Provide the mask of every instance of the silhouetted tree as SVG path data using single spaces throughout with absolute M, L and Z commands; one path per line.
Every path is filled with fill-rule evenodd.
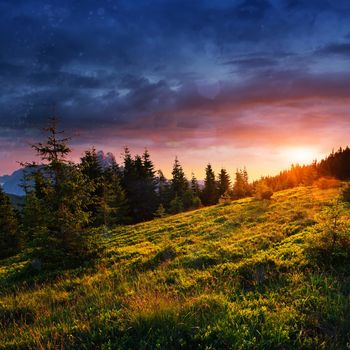
M 131 220 L 128 216 L 128 202 L 126 197 L 126 193 L 121 184 L 120 176 L 117 167 L 113 167 L 105 170 L 103 178 L 102 187 L 102 195 L 100 199 L 98 216 L 103 224 L 108 227 L 112 227 L 119 224 L 127 223 Z
M 215 179 L 215 175 L 213 170 L 211 166 L 211 164 L 208 164 L 205 170 L 206 175 L 205 178 L 204 187 L 201 196 L 202 203 L 205 205 L 212 205 L 217 203 L 219 198 L 219 195 Z
M 63 131 L 58 131 L 56 119 L 52 117 L 48 126 L 45 130 L 48 135 L 46 141 L 31 145 L 36 151 L 42 162 L 38 168 L 38 172 L 34 173 L 33 178 L 35 182 L 34 189 L 36 197 L 40 202 L 40 207 L 45 207 L 45 212 L 42 213 L 45 231 L 45 237 L 41 237 L 41 241 L 46 250 L 57 248 L 63 253 L 71 253 L 75 256 L 86 253 L 87 248 L 83 230 L 89 222 L 90 213 L 87 211 L 90 200 L 91 184 L 86 176 L 81 172 L 80 168 L 67 160 L 67 156 L 71 151 L 68 145 L 69 138 L 62 137 Z
M 10 256 L 17 252 L 20 246 L 20 237 L 19 232 L 18 223 L 15 211 L 10 202 L 9 197 L 5 194 L 0 185 L 0 259 Z
M 81 158 L 80 167 L 81 172 L 90 180 L 91 192 L 91 200 L 88 209 L 91 214 L 91 224 L 94 226 L 101 226 L 104 222 L 101 218 L 100 214 L 102 210 L 101 204 L 103 203 L 102 199 L 104 194 L 104 189 L 105 181 L 104 176 L 104 171 L 98 159 L 95 147 L 90 150 L 85 151 L 84 156 Z
M 176 196 L 180 199 L 182 199 L 184 195 L 188 188 L 188 182 L 186 178 L 183 170 L 177 157 L 176 156 L 174 163 L 172 173 L 171 187 L 172 197 L 175 198 Z
M 199 196 L 200 194 L 200 189 L 197 178 L 195 176 L 193 172 L 191 175 L 191 182 L 190 186 L 192 191 L 194 195 Z
M 130 210 L 130 215 L 135 222 L 151 219 L 158 205 L 157 189 L 156 191 L 157 180 L 155 174 L 154 167 L 147 149 L 142 156 L 137 155 L 132 159 L 129 149 L 125 147 L 124 155 L 123 185 L 126 191 L 128 201 Z
M 218 193 L 219 197 L 220 197 L 226 194 L 226 195 L 230 192 L 231 184 L 230 178 L 226 170 L 227 169 L 222 168 L 218 176 L 218 183 L 217 181 L 218 189 Z

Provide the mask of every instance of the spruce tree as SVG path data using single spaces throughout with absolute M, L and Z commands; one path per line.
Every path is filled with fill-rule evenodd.
M 8 257 L 16 253 L 20 247 L 20 243 L 19 230 L 18 223 L 15 211 L 10 202 L 9 197 L 5 194 L 0 185 L 0 259 Z
M 218 193 L 219 197 L 226 195 L 230 192 L 231 183 L 230 178 L 226 170 L 227 169 L 222 168 L 218 176 Z
M 103 221 L 98 213 L 101 213 L 101 206 L 103 194 L 104 181 L 104 172 L 100 163 L 99 162 L 95 147 L 90 150 L 85 151 L 84 156 L 81 158 L 80 167 L 81 172 L 90 180 L 91 192 L 91 201 L 88 208 L 91 214 L 91 224 L 94 226 L 99 226 L 103 224 Z
M 137 222 L 151 219 L 158 205 L 158 201 L 156 189 L 156 178 L 153 164 L 150 158 L 149 152 L 146 149 L 142 156 L 137 155 L 132 159 L 129 149 L 126 147 L 124 150 L 124 162 L 123 181 L 123 185 L 126 191 L 128 201 L 130 210 L 129 214 L 133 219 L 133 221 Z
M 200 192 L 200 190 L 199 186 L 198 181 L 193 172 L 192 171 L 191 178 L 191 182 L 190 186 L 192 191 L 194 195 L 199 196 Z
M 202 203 L 205 205 L 212 205 L 217 203 L 219 198 L 219 196 L 216 184 L 214 171 L 213 170 L 211 164 L 208 164 L 205 170 L 206 175 L 205 180 L 204 188 L 202 192 Z
M 48 218 L 47 208 L 42 200 L 39 199 L 35 190 L 29 190 L 26 195 L 23 208 L 23 216 L 22 221 L 26 244 L 36 246 L 41 244 L 40 242 L 47 239 L 47 216 Z
M 248 178 L 248 174 L 246 168 L 242 169 L 237 169 L 235 175 L 235 179 L 233 187 L 233 198 L 238 199 L 250 196 L 252 193 L 251 186 L 249 185 Z
M 141 194 L 143 198 L 142 199 L 142 215 L 144 219 L 151 219 L 153 216 L 153 214 L 157 208 L 159 203 L 157 195 L 156 187 L 157 181 L 154 168 L 154 164 L 151 160 L 150 155 L 146 148 L 142 156 L 143 174 Z
M 87 177 L 83 174 L 80 168 L 67 160 L 67 157 L 71 151 L 68 145 L 69 138 L 63 137 L 63 131 L 58 131 L 56 118 L 51 118 L 48 126 L 45 130 L 48 135 L 46 141 L 32 145 L 43 162 L 39 165 L 38 170 L 33 176 L 34 181 L 39 181 L 34 184 L 34 190 L 38 193 L 37 197 L 40 201 L 41 207 L 46 209 L 42 214 L 44 225 L 47 229 L 47 233 L 46 240 L 42 241 L 43 252 L 51 258 L 50 250 L 55 248 L 62 254 L 71 254 L 77 256 L 84 254 L 87 250 L 86 241 L 84 238 L 84 229 L 89 222 L 90 215 L 88 208 L 91 198 L 91 183 Z
M 181 199 L 188 188 L 188 183 L 181 165 L 177 157 L 176 156 L 174 163 L 172 172 L 171 189 L 173 197 L 173 198 L 178 197 Z
M 156 191 L 158 195 L 158 202 L 163 205 L 164 208 L 167 207 L 171 199 L 170 188 L 169 182 L 168 181 L 161 170 L 157 170 L 156 181 Z
M 118 171 L 116 167 L 106 170 L 102 184 L 102 195 L 100 199 L 100 202 L 98 215 L 105 226 L 110 227 L 129 222 L 128 213 L 128 205 L 125 191 L 121 184 L 120 176 Z

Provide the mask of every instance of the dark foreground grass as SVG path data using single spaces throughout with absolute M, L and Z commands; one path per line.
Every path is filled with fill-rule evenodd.
M 106 249 L 95 264 L 75 269 L 36 272 L 31 270 L 25 254 L 0 262 L 0 349 L 233 349 L 350 349 L 350 263 L 346 256 L 335 264 L 324 264 L 321 257 L 317 260 L 309 256 L 306 249 L 314 236 L 312 229 L 323 206 L 338 194 L 336 189 L 320 190 L 308 186 L 276 193 L 270 202 L 246 199 L 132 226 L 119 228 L 100 238 L 100 245 Z

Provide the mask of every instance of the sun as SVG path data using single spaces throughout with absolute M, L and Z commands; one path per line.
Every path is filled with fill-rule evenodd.
M 308 164 L 315 160 L 317 157 L 317 151 L 311 148 L 305 147 L 291 147 L 293 148 L 288 148 L 284 150 L 283 149 L 282 156 L 284 156 L 291 163 L 303 165 L 304 164 Z

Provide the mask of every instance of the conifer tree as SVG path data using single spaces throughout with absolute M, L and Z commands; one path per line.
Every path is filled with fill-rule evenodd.
M 161 170 L 157 170 L 156 181 L 156 191 L 158 195 L 158 202 L 163 205 L 164 208 L 167 207 L 171 199 L 170 188 L 169 183 Z
M 119 173 L 116 167 L 111 169 L 107 169 L 104 176 L 104 180 L 102 183 L 102 195 L 100 199 L 100 203 L 98 216 L 102 219 L 99 220 L 107 227 L 112 227 L 119 224 L 127 223 L 129 222 L 128 213 L 128 204 L 125 191 L 122 186 Z
M 154 164 L 151 160 L 150 155 L 146 148 L 142 156 L 142 164 L 143 168 L 142 177 L 142 185 L 141 194 L 143 198 L 141 202 L 142 206 L 141 211 L 142 211 L 142 215 L 144 219 L 151 219 L 153 216 L 153 214 L 157 208 L 159 203 L 157 195 L 156 187 L 157 181 L 154 168 Z
M 184 209 L 183 200 L 177 195 L 171 200 L 170 205 L 169 212 L 172 214 L 176 214 L 182 212 Z
M 68 161 L 67 157 L 71 151 L 68 145 L 69 138 L 63 137 L 63 131 L 58 131 L 56 118 L 51 118 L 48 126 L 45 130 L 48 135 L 46 141 L 32 145 L 41 159 L 42 163 L 40 164 L 38 172 L 34 173 L 33 179 L 41 182 L 39 183 L 35 182 L 34 189 L 40 195 L 36 197 L 41 201 L 41 207 L 45 207 L 45 212 L 42 213 L 47 231 L 46 241 L 42 242 L 44 251 L 54 248 L 58 249 L 62 253 L 72 254 L 75 256 L 82 254 L 86 251 L 83 229 L 89 222 L 90 213 L 88 211 L 88 206 L 90 202 L 91 184 L 86 176 L 82 172 L 79 167 Z
M 96 150 L 94 147 L 90 150 L 85 151 L 84 156 L 81 158 L 80 167 L 81 172 L 89 179 L 91 188 L 91 200 L 88 209 L 91 214 L 91 223 L 94 227 L 103 224 L 103 219 L 101 222 L 101 217 L 99 214 L 101 211 L 101 206 L 103 194 L 104 180 L 104 172 L 100 163 L 97 156 Z
M 246 168 L 242 169 L 238 169 L 236 170 L 235 179 L 233 187 L 233 197 L 236 199 L 243 198 L 251 195 L 251 188 L 248 181 L 248 174 Z
M 191 178 L 191 189 L 194 195 L 199 196 L 200 192 L 200 190 L 199 186 L 198 181 L 193 172 L 192 171 Z
M 230 192 L 231 183 L 230 178 L 226 170 L 227 169 L 222 168 L 218 176 L 218 193 L 219 197 L 226 195 Z
M 19 230 L 18 223 L 15 211 L 10 202 L 9 197 L 5 194 L 0 185 L 0 259 L 10 256 L 18 251 L 20 244 Z
M 212 205 L 217 203 L 219 198 L 217 187 L 215 179 L 215 174 L 212 168 L 211 164 L 208 164 L 205 170 L 206 175 L 205 178 L 204 188 L 202 192 L 202 203 L 205 205 Z
M 156 180 L 154 166 L 150 158 L 149 152 L 146 150 L 142 156 L 136 155 L 133 159 L 127 146 L 124 150 L 124 160 L 123 183 L 124 188 L 125 188 L 130 209 L 130 215 L 135 222 L 147 220 L 152 218 L 158 204 L 158 200 L 156 190 Z
M 181 165 L 177 157 L 176 156 L 174 163 L 172 172 L 171 189 L 173 196 L 173 198 L 178 197 L 181 199 L 188 188 L 188 183 Z
M 25 240 L 27 244 L 36 246 L 36 245 L 40 244 L 40 241 L 45 240 L 47 235 L 47 216 L 48 218 L 47 208 L 41 200 L 39 199 L 35 190 L 27 190 L 27 195 L 26 193 L 23 209 L 23 216 L 22 220 L 23 228 L 25 235 Z
M 163 205 L 164 204 L 160 204 L 155 213 L 154 212 L 154 217 L 157 218 L 161 218 L 165 217 L 166 213 L 165 209 Z
M 198 182 L 193 173 L 192 174 L 191 179 L 190 186 L 185 192 L 182 198 L 183 206 L 185 210 L 192 209 L 196 209 L 202 206 L 202 204 L 199 196 L 200 192 Z

